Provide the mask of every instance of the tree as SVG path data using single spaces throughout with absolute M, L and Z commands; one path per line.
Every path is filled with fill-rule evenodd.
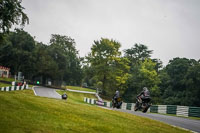
M 47 79 L 48 80 L 53 81 L 57 79 L 58 77 L 58 65 L 53 59 L 50 55 L 49 46 L 46 45 L 42 43 L 36 43 L 35 50 L 33 52 L 34 57 L 36 57 L 36 60 L 33 66 L 31 67 L 36 70 L 35 71 L 33 78 L 34 82 L 36 80 L 40 80 L 41 84 L 46 84 Z
M 96 83 L 96 86 L 101 86 L 104 95 L 111 96 L 115 90 L 119 89 L 117 90 L 123 91 L 124 87 L 125 87 L 126 81 L 128 77 L 129 66 L 128 65 L 128 61 L 126 58 L 122 58 L 120 57 L 121 53 L 119 50 L 120 46 L 121 46 L 119 42 L 116 41 L 103 38 L 99 41 L 94 41 L 94 43 L 91 49 L 91 53 L 88 55 L 88 59 L 90 64 L 90 67 L 92 67 L 94 71 L 94 74 L 92 79 L 95 79 Z
M 18 25 L 19 23 L 22 27 L 23 26 L 27 23 L 26 22 L 28 23 L 28 19 L 29 20 L 26 14 L 23 12 L 24 8 L 24 7 L 21 6 L 21 2 L 23 1 L 19 0 L 0 0 L 0 32 L 8 32 L 9 30 L 12 26 L 12 25 L 16 24 Z
M 11 68 L 11 73 L 13 74 L 17 74 L 19 71 L 24 73 L 26 78 L 30 78 L 33 76 L 34 70 L 33 68 L 32 70 L 32 66 L 34 66 L 34 62 L 35 62 L 34 58 L 32 51 L 34 50 L 35 46 L 35 42 L 32 36 L 26 32 L 22 30 L 18 29 L 17 28 L 15 32 L 11 32 L 5 36 L 5 40 L 4 42 L 0 44 L 0 59 L 1 65 L 3 65 Z
M 186 75 L 185 76 L 184 83 L 185 81 L 186 87 L 186 96 L 183 101 L 184 106 L 185 105 L 200 106 L 199 100 L 200 102 L 200 96 L 199 98 L 200 94 L 200 63 L 195 61 L 195 62 L 188 70 Z
M 63 80 L 72 85 L 79 85 L 81 84 L 82 72 L 81 73 L 80 59 L 78 56 L 78 52 L 75 47 L 75 41 L 71 37 L 63 36 L 57 34 L 53 34 L 50 41 L 50 48 L 49 46 L 50 54 L 51 56 L 58 65 L 58 75 L 60 75 L 59 79 L 62 83 Z
M 124 95 L 124 99 L 128 102 L 133 102 L 135 99 L 136 95 L 140 92 L 142 88 L 146 86 L 147 87 L 151 90 L 154 96 L 158 97 L 159 93 L 158 83 L 159 83 L 158 71 L 162 64 L 160 60 L 156 59 L 150 59 L 151 55 L 153 52 L 152 50 L 148 50 L 148 47 L 142 44 L 135 44 L 132 48 L 124 50 L 125 54 L 125 57 L 129 59 L 129 65 L 131 68 L 130 75 L 131 75 L 128 80 L 128 87 L 125 92 Z
M 193 106 L 200 106 L 199 102 L 200 86 L 199 82 L 200 77 L 199 73 L 200 67 L 199 62 L 193 59 L 181 58 L 175 58 L 172 60 L 170 60 L 168 65 L 162 71 L 160 75 L 161 80 L 161 84 L 159 85 L 161 89 L 161 93 L 163 101 L 163 104 L 167 104 Z
M 160 90 L 158 86 L 160 82 L 160 79 L 156 70 L 155 69 L 156 63 L 152 62 L 152 60 L 150 59 L 146 59 L 144 60 L 137 64 L 139 65 L 134 66 L 134 68 L 129 79 L 128 80 L 128 90 L 127 88 L 124 95 L 125 101 L 130 102 L 136 101 L 135 100 L 136 96 L 141 92 L 143 87 L 147 87 L 150 91 L 153 99 L 154 104 L 160 102 L 160 97 L 159 99 L 160 94 Z
M 142 79 L 140 84 L 141 84 L 140 88 L 144 87 L 145 85 L 150 90 L 152 98 L 154 102 L 154 103 L 158 103 L 160 99 L 159 97 L 160 95 L 160 90 L 158 86 L 160 83 L 160 79 L 158 75 L 158 74 L 155 69 L 156 63 L 154 63 L 150 60 L 152 59 L 145 59 L 145 60 L 141 65 L 141 67 L 139 71 L 140 71 L 139 78 Z
M 125 58 L 126 57 L 130 60 L 131 66 L 134 64 L 136 64 L 140 62 L 140 61 L 144 61 L 146 58 L 150 58 L 153 51 L 152 50 L 148 50 L 148 47 L 147 46 L 142 44 L 137 44 L 137 43 L 130 49 L 128 49 L 124 50 L 125 54 Z

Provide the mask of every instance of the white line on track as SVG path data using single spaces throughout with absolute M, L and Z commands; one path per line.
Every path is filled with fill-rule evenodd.
M 32 89 L 35 95 L 37 96 L 36 91 L 34 89 L 35 86 L 33 86 Z

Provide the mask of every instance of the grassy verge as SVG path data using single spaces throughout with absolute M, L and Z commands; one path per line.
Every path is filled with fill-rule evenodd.
M 86 97 L 96 99 L 95 95 L 93 94 L 87 94 L 74 92 L 59 90 L 57 90 L 58 93 L 62 95 L 62 94 L 66 93 L 68 96 L 68 97 L 67 101 L 71 103 L 84 103 L 84 97 Z
M 79 95 L 75 93 L 68 93 L 69 99 L 67 101 L 34 96 L 32 90 L 24 90 L 22 91 L 0 92 L 0 132 L 5 133 L 23 133 L 27 132 L 36 133 L 75 133 L 73 132 L 80 133 L 106 133 L 110 132 L 117 133 L 128 133 L 132 132 L 137 133 L 175 133 L 184 133 L 189 132 L 184 130 L 146 118 L 143 118 L 126 113 L 119 112 L 115 111 L 102 109 L 88 104 L 81 104 L 80 101 L 83 95 Z M 70 97 L 75 97 L 71 99 Z
M 83 91 L 96 92 L 96 90 L 85 88 L 74 86 L 66 86 L 65 90 L 66 89 L 78 90 Z
M 0 81 L 0 87 L 2 87 L 13 86 L 11 84 L 1 83 Z
M 12 81 L 16 81 L 15 80 L 14 78 L 4 78 L 0 77 L 0 80 L 12 82 Z

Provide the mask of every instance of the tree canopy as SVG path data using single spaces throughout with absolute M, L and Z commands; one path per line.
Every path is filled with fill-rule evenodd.
M 12 25 L 17 24 L 15 25 L 21 24 L 19 25 L 23 26 L 27 23 L 28 23 L 29 20 L 26 14 L 23 12 L 24 8 L 23 6 L 22 8 L 21 2 L 23 1 L 19 0 L 0 0 L 0 31 L 3 32 L 8 32 L 9 30 L 12 26 Z

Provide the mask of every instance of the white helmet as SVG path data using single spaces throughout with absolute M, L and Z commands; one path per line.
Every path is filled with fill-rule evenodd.
M 143 91 L 147 91 L 148 90 L 146 86 L 145 88 L 144 86 Z

